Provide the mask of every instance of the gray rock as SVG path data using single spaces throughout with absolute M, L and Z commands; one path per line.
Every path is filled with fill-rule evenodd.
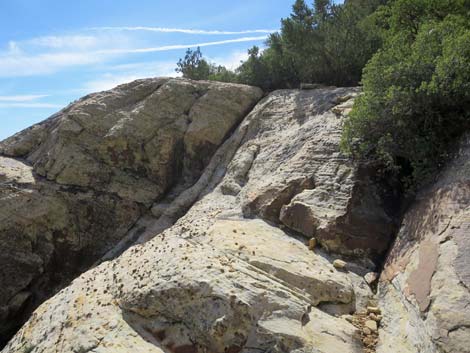
M 470 293 L 468 284 L 470 233 L 470 141 L 467 136 L 463 141 L 459 156 L 446 167 L 434 185 L 422 191 L 406 215 L 381 277 L 380 290 L 380 306 L 384 309 L 381 333 L 381 343 L 378 348 L 378 352 L 389 352 L 392 346 L 398 352 L 426 353 L 430 352 L 463 353 L 470 352 Z
M 102 263 L 80 275 L 71 284 L 42 304 L 1 352 L 32 352 L 264 352 L 352 353 L 374 348 L 379 330 L 378 353 L 466 353 L 469 346 L 469 319 L 468 210 L 470 147 L 463 145 L 460 157 L 453 162 L 430 189 L 424 191 L 408 211 L 380 278 L 378 302 L 364 276 L 372 281 L 373 262 L 386 254 L 396 225 L 395 210 L 386 186 L 377 182 L 368 166 L 358 165 L 340 153 L 339 144 L 344 117 L 351 108 L 357 89 L 339 88 L 275 91 L 260 101 L 247 117 L 243 116 L 261 96 L 260 90 L 243 86 L 164 79 L 137 82 L 86 98 L 51 119 L 0 144 L 3 154 L 27 159 L 34 167 L 10 158 L 2 158 L 0 182 L 5 189 L 0 207 L 26 221 L 22 236 L 11 237 L 12 232 L 0 231 L 0 237 L 11 249 L 24 248 L 23 254 L 2 262 L 26 276 L 16 277 L 16 288 L 3 297 L 0 307 L 1 322 L 29 304 L 37 278 L 65 275 L 67 266 L 51 271 L 44 265 L 57 248 L 55 229 L 83 229 L 89 220 L 83 216 L 73 222 L 67 217 L 75 203 L 96 206 L 96 195 L 116 201 L 116 205 L 100 204 L 93 216 L 118 220 L 113 226 L 98 219 L 92 224 L 106 224 L 101 234 L 69 232 L 61 252 L 67 254 L 82 250 L 72 239 L 94 236 L 96 254 L 107 252 Z M 118 217 L 105 216 L 109 209 L 116 210 L 126 202 L 137 210 Z M 331 263 L 338 257 L 347 259 L 348 271 L 336 271 Z M 39 239 L 39 231 L 47 235 L 39 248 L 33 240 Z M 142 154 L 136 147 L 139 142 L 150 141 Z M 309 250 L 309 240 L 315 238 L 318 244 L 313 251 Z M 89 168 L 78 172 L 77 161 Z M 158 131 L 155 136 L 147 136 L 149 130 Z
M 139 234 L 141 223 L 155 221 L 148 209 L 157 199 L 161 199 L 179 184 L 189 185 L 197 179 L 215 151 L 231 131 L 262 96 L 262 90 L 248 86 L 208 82 L 196 82 L 180 79 L 146 79 L 119 86 L 115 89 L 86 96 L 43 122 L 0 142 L 0 185 L 0 284 L 0 344 L 9 337 L 39 304 L 69 283 L 122 241 Z
M 80 276 L 68 287 L 40 306 L 30 319 L 8 344 L 2 352 L 17 352 L 32 344 L 36 352 L 48 352 L 60 347 L 61 351 L 126 352 L 198 351 L 229 352 L 315 352 L 319 353 L 362 352 L 362 345 L 356 327 L 337 316 L 365 309 L 373 295 L 362 274 L 334 271 L 331 265 L 332 259 L 320 249 L 310 252 L 305 240 L 291 236 L 279 227 L 282 206 L 289 205 L 296 194 L 319 187 L 326 189 L 326 179 L 346 178 L 351 187 L 359 180 L 355 168 L 338 152 L 338 140 L 331 137 L 332 130 L 339 137 L 341 118 L 331 111 L 351 89 L 324 89 L 312 91 L 281 91 L 273 93 L 258 104 L 208 162 L 202 161 L 206 167 L 196 183 L 153 205 L 153 213 L 158 219 L 148 217 L 138 222 L 146 230 L 131 234 L 138 235 L 138 243 L 127 250 L 123 242 L 108 254 L 107 261 Z M 344 208 L 341 215 L 347 214 L 347 200 L 337 198 Z M 333 163 L 326 168 L 331 176 L 323 178 L 324 164 Z M 191 138 L 191 145 L 200 146 L 199 142 Z M 336 199 L 333 187 L 331 201 Z M 347 177 L 341 165 L 346 165 Z

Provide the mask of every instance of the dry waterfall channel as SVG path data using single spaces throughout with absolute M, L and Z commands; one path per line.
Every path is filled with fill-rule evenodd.
M 353 162 L 339 152 L 342 124 L 359 90 L 352 88 L 319 88 L 311 90 L 279 90 L 266 95 L 257 88 L 242 85 L 160 78 L 137 81 L 84 97 L 48 119 L 0 143 L 0 333 L 4 353 L 75 352 L 238 353 L 281 352 L 304 353 L 470 353 L 470 140 L 462 140 L 460 155 L 446 167 L 434 185 L 422 191 L 403 216 L 400 212 L 400 196 L 393 185 L 376 179 L 373 167 Z

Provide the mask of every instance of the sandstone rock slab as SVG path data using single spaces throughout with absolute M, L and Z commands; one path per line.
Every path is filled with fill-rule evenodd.
M 470 294 L 467 278 L 469 272 L 470 216 L 470 144 L 467 136 L 463 141 L 458 157 L 449 164 L 438 178 L 436 183 L 420 193 L 417 200 L 407 212 L 396 241 L 387 260 L 381 279 L 380 290 L 380 300 L 384 316 L 378 352 L 388 352 L 391 347 L 400 347 L 400 352 L 457 352 L 461 353 L 470 352 Z

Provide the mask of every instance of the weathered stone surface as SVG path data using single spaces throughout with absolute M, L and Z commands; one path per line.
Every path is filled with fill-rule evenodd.
M 194 82 L 178 79 L 147 79 L 120 86 L 110 91 L 93 94 L 78 101 L 49 119 L 0 143 L 0 154 L 16 157 L 23 157 L 33 165 L 36 173 L 60 184 L 84 187 L 116 194 L 123 198 L 150 205 L 176 183 L 183 173 L 189 179 L 197 178 L 229 131 L 241 121 L 262 96 L 261 90 L 249 86 L 208 82 Z
M 348 259 L 349 272 L 336 271 L 333 266 L 334 258 L 320 248 L 310 251 L 307 238 L 294 236 L 286 226 L 288 219 L 280 220 L 282 207 L 291 205 L 296 195 L 320 188 L 336 209 L 327 219 L 319 216 L 319 222 L 334 222 L 350 214 L 355 187 L 361 181 L 358 169 L 340 154 L 338 146 L 342 117 L 331 110 L 350 97 L 356 90 L 326 88 L 312 91 L 281 91 L 273 93 L 259 103 L 215 154 L 196 183 L 173 197 L 154 204 L 152 211 L 157 220 L 146 219 L 146 228 L 135 245 L 113 260 L 105 262 L 76 279 L 72 284 L 39 307 L 30 319 L 2 352 L 20 352 L 25 349 L 35 352 L 203 352 L 313 352 L 317 353 L 362 352 L 361 332 L 340 316 L 360 310 L 365 311 L 373 295 L 363 276 L 372 269 Z M 373 202 L 372 223 L 380 221 L 384 228 L 391 227 L 390 217 L 381 207 L 378 191 Z M 344 221 L 341 235 L 334 235 L 338 250 L 348 253 L 343 236 L 348 229 Z M 379 253 L 381 249 L 362 246 L 364 253 Z M 320 244 L 330 244 L 326 236 L 318 239 Z M 339 191 L 335 186 L 339 180 L 343 181 Z M 351 237 L 359 236 L 351 227 Z
M 112 194 L 99 194 L 95 192 L 75 189 L 69 190 L 39 178 L 33 174 L 32 168 L 22 162 L 0 156 L 0 269 L 0 339 L 5 339 L 27 316 L 40 303 L 85 270 L 95 261 L 118 242 L 141 214 L 141 208 L 134 202 L 122 200 Z
M 309 352 L 361 352 L 360 342 L 355 338 L 354 328 L 347 322 L 314 309 L 309 314 L 308 324 L 301 325 L 300 318 L 306 313 L 309 302 L 305 292 L 231 254 L 212 246 L 166 234 L 142 246 L 133 248 L 111 264 L 106 263 L 80 277 L 69 287 L 40 307 L 31 319 L 4 351 L 9 352 L 18 351 L 29 345 L 37 352 L 52 352 L 58 347 L 63 351 L 124 352 L 128 351 L 165 352 L 200 352 L 207 350 L 214 352 L 255 352 L 259 350 Z M 161 257 L 155 259 L 155 253 L 159 253 Z
M 93 94 L 83 98 L 46 120 L 0 143 L 0 157 L 0 284 L 0 346 L 27 317 L 34 308 L 89 267 L 131 234 L 138 233 L 143 222 L 155 220 L 147 209 L 158 199 L 164 197 L 174 185 L 189 185 L 197 179 L 212 155 L 230 132 L 263 95 L 260 89 L 247 86 L 206 82 L 195 82 L 179 79 L 147 79 L 120 86 L 110 91 Z
M 467 138 L 462 145 L 459 156 L 447 166 L 434 185 L 422 191 L 406 215 L 383 272 L 380 287 L 380 305 L 383 309 L 381 340 L 378 352 L 390 352 L 392 348 L 397 352 L 426 353 L 430 352 L 463 353 L 470 352 L 470 295 L 468 278 L 470 267 L 470 142 Z
M 237 194 L 239 188 L 245 217 L 258 216 L 275 223 L 281 223 L 308 238 L 315 237 L 321 245 L 331 251 L 352 255 L 376 257 L 387 249 L 393 233 L 393 210 L 384 203 L 385 191 L 371 178 L 372 172 L 357 166 L 340 153 L 339 147 L 343 118 L 342 112 L 348 111 L 357 90 L 351 89 L 321 89 L 312 92 L 277 91 L 269 97 L 263 110 L 264 119 L 259 119 L 258 125 L 248 133 L 255 136 L 250 141 L 250 149 L 242 147 L 246 154 L 240 154 L 241 161 L 235 159 L 233 163 L 244 163 L 251 166 L 246 180 L 240 180 L 240 175 L 232 177 L 239 182 L 228 181 L 224 187 Z M 311 96 L 315 94 L 315 105 L 312 104 Z M 258 146 L 259 150 L 253 154 L 254 146 Z M 249 156 L 253 156 L 256 162 L 250 162 Z

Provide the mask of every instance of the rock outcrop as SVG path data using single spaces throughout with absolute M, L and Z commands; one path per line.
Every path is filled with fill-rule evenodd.
M 468 200 L 470 147 L 464 146 L 460 155 L 431 189 L 424 191 L 406 214 L 395 242 L 393 237 L 398 229 L 399 196 L 392 187 L 375 178 L 373 168 L 347 159 L 339 150 L 342 126 L 358 89 L 325 87 L 309 90 L 280 90 L 263 97 L 260 90 L 245 86 L 171 79 L 140 80 L 113 90 L 86 97 L 43 123 L 0 143 L 1 210 L 7 215 L 0 229 L 0 265 L 7 269 L 0 292 L 0 322 L 14 322 L 57 289 L 64 288 L 39 306 L 1 352 L 68 352 L 253 353 L 257 352 L 368 353 L 468 352 L 469 326 Z M 386 263 L 375 295 L 377 273 L 385 257 Z
M 108 253 L 108 259 L 117 256 L 134 240 L 141 244 L 85 273 L 39 308 L 3 352 L 27 350 L 31 352 L 112 352 L 127 351 L 204 352 L 275 351 L 358 352 L 362 350 L 361 336 L 355 327 L 340 316 L 366 307 L 373 295 L 363 276 L 374 264 L 370 261 L 349 264 L 351 271 L 335 269 L 329 251 L 350 255 L 367 255 L 372 259 L 386 250 L 393 231 L 393 220 L 383 202 L 384 193 L 365 171 L 340 154 L 339 143 L 343 114 L 348 109 L 357 90 L 327 88 L 314 91 L 279 91 L 271 94 L 260 103 L 218 150 L 219 144 L 261 95 L 255 88 L 174 80 L 151 80 L 136 82 L 109 92 L 87 97 L 45 122 L 2 143 L 2 154 L 26 159 L 32 168 L 8 158 L 6 163 L 18 163 L 29 172 L 29 187 L 38 178 L 59 190 L 91 193 L 92 200 L 99 194 L 142 207 L 152 205 L 152 216 L 146 214 L 126 236 L 108 226 L 106 230 L 123 241 Z M 24 280 L 9 296 L 21 297 L 30 280 Z M 305 244 L 313 236 L 318 237 L 319 249 L 314 253 Z M 15 300 L 8 299 L 8 310 L 15 310 Z M 370 189 L 366 199 L 360 195 L 364 188 Z M 133 222 L 139 213 L 135 214 L 124 212 Z M 64 206 L 60 210 L 70 211 L 72 206 Z M 110 246 L 95 248 L 99 252 Z M 63 272 L 56 267 L 57 277 Z M 50 222 L 46 227 L 58 227 Z
M 380 303 L 384 311 L 383 329 L 381 331 L 381 343 L 377 352 L 418 353 L 432 353 L 436 352 L 455 353 L 470 353 L 470 138 L 464 139 L 457 158 L 449 164 L 433 186 L 421 191 L 414 203 L 406 214 L 397 238 L 385 265 L 380 284 Z
M 261 98 L 261 90 L 247 86 L 168 79 L 151 79 L 138 81 L 107 91 L 87 96 L 48 119 L 0 143 L 0 197 L 0 284 L 0 342 L 7 339 L 39 304 L 67 284 L 118 244 L 139 221 L 149 215 L 152 204 L 172 192 L 177 194 L 182 185 L 192 184 L 199 176 L 212 155 L 230 132 Z

